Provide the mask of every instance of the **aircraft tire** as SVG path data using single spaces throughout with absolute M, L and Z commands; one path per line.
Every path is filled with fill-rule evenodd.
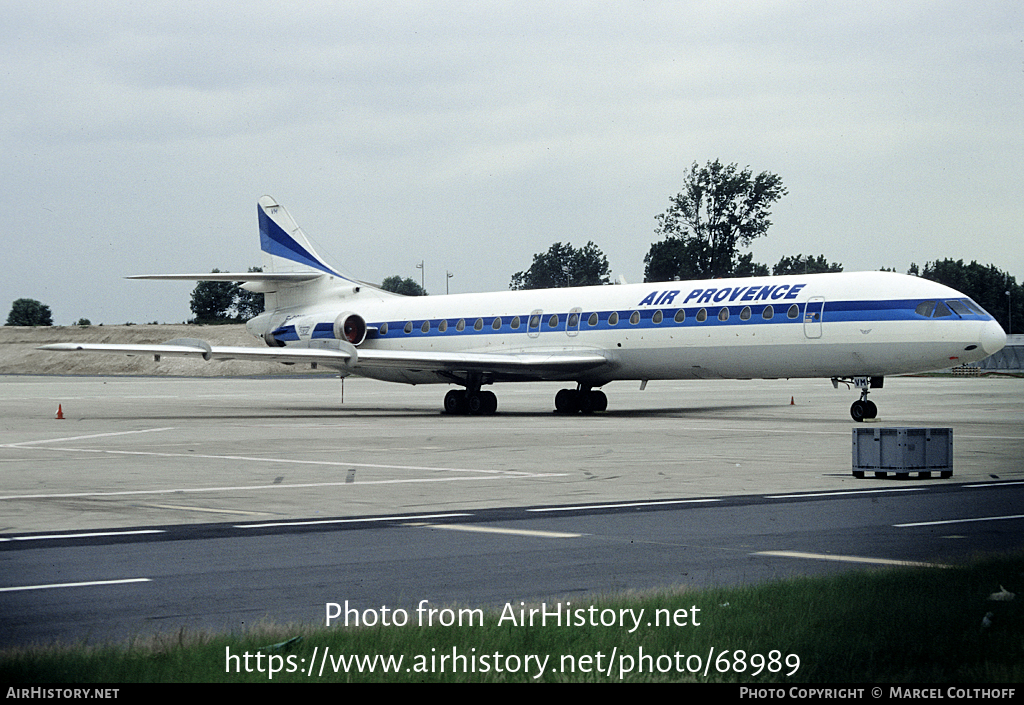
M 464 390 L 451 390 L 445 395 L 444 402 L 444 409 L 446 413 L 456 415 L 468 413 L 468 405 Z
M 855 422 L 863 422 L 866 412 L 865 403 L 859 400 L 852 404 L 850 411 L 852 417 Z
M 872 419 L 877 418 L 877 411 L 878 413 L 877 405 L 873 402 L 869 400 L 865 400 L 865 414 L 864 418 L 868 419 Z
M 487 391 L 470 393 L 468 400 L 468 410 L 471 415 L 489 415 L 495 413 L 497 408 L 497 398 L 494 393 Z
M 556 394 L 555 401 L 555 409 L 556 413 L 567 414 L 579 413 L 580 409 L 579 399 L 576 391 L 568 389 L 562 389 Z

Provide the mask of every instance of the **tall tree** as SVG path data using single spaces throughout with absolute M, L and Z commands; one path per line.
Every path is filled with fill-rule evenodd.
M 242 288 L 238 283 L 235 283 L 233 307 L 236 319 L 240 321 L 246 321 L 262 313 L 265 308 L 265 299 L 264 294 L 252 292 Z M 263 271 L 261 267 L 250 267 L 247 271 L 251 273 L 259 272 Z
M 581 248 L 575 248 L 569 243 L 564 244 L 557 242 L 552 245 L 547 252 L 534 255 L 533 263 L 528 270 L 514 273 L 509 288 L 514 290 L 587 286 L 608 284 L 610 275 L 608 260 L 598 247 L 591 241 Z
M 772 270 L 773 275 L 805 274 L 820 273 L 835 273 L 843 271 L 843 265 L 839 263 L 829 263 L 822 254 L 816 257 L 799 254 L 794 257 L 783 256 Z
M 387 291 L 407 296 L 424 296 L 429 294 L 421 285 L 411 278 L 403 278 L 399 275 L 393 275 L 384 279 L 380 287 Z
M 52 315 L 49 307 L 34 299 L 23 298 L 14 301 L 5 325 L 10 326 L 53 326 Z
M 787 193 L 779 176 L 766 171 L 754 176 L 749 167 L 740 170 L 736 164 L 724 165 L 716 160 L 701 167 L 695 161 L 684 180 L 684 189 L 671 199 L 668 210 L 657 217 L 658 225 L 655 232 L 664 238 L 663 244 L 655 243 L 645 259 L 647 266 L 645 277 L 649 281 L 735 276 L 740 262 L 737 250 L 765 233 L 771 224 L 769 219 L 771 205 Z M 748 258 L 743 267 L 751 271 L 755 264 Z

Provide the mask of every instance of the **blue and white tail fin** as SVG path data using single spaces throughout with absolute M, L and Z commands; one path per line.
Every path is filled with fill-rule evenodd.
M 308 272 L 314 270 L 342 279 L 349 280 L 326 263 L 322 257 L 317 253 L 302 229 L 298 226 L 284 207 L 280 205 L 270 196 L 265 195 L 258 200 L 258 214 L 261 249 L 264 254 L 264 271 L 272 273 Z

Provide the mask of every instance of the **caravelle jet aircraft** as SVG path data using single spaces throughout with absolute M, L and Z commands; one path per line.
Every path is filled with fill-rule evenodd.
M 408 384 L 447 383 L 463 387 L 446 393 L 443 409 L 452 414 L 492 414 L 497 408 L 497 397 L 483 387 L 500 381 L 574 381 L 575 388 L 560 390 L 554 399 L 557 413 L 590 413 L 606 410 L 608 398 L 599 388 L 613 381 L 678 379 L 827 378 L 857 387 L 862 394 L 850 409 L 855 421 L 876 417 L 877 406 L 867 399 L 869 388 L 880 388 L 886 375 L 946 368 L 982 359 L 1004 347 L 1006 335 L 997 322 L 975 302 L 951 288 L 915 277 L 883 272 L 871 272 L 688 281 L 419 297 L 402 297 L 340 274 L 320 257 L 286 210 L 268 195 L 258 201 L 259 230 L 265 266 L 262 273 L 144 275 L 130 278 L 244 282 L 242 288 L 265 294 L 266 312 L 247 322 L 247 329 L 270 348 L 213 346 L 199 339 L 178 339 L 162 345 L 62 344 L 44 346 L 48 350 L 201 357 L 206 360 L 248 359 L 322 365 L 349 374 Z

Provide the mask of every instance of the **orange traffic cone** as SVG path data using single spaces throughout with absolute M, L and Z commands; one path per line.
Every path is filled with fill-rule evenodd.
M 795 401 L 794 397 L 791 396 L 791 400 L 790 405 L 795 405 Z
M 58 408 L 56 415 L 56 419 L 58 420 L 62 420 L 65 418 L 62 411 L 62 407 L 59 403 Z

